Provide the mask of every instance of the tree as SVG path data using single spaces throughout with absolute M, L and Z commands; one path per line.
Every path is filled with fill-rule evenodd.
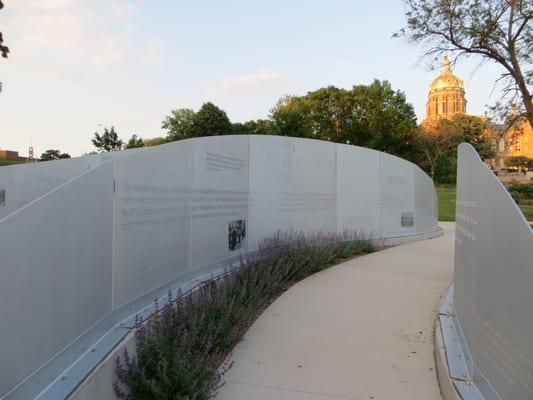
M 166 116 L 162 123 L 162 128 L 167 130 L 167 137 L 166 141 L 173 141 L 196 137 L 231 134 L 233 127 L 226 113 L 212 103 L 209 102 L 202 105 L 199 111 L 195 113 L 192 109 L 187 108 L 172 110 L 170 115 Z
M 104 132 L 101 136 L 99 133 L 95 132 L 92 141 L 93 145 L 101 152 L 109 152 L 114 151 L 121 150 L 123 145 L 123 141 L 119 138 L 113 126 L 109 129 L 104 127 Z
M 150 147 L 160 145 L 166 143 L 167 143 L 167 139 L 162 137 L 153 137 L 155 138 L 148 139 L 144 139 L 144 146 L 146 147 Z
M 417 132 L 416 115 L 413 107 L 407 100 L 405 95 L 402 91 L 392 89 L 391 84 L 387 81 L 374 80 L 370 85 L 357 85 L 352 88 L 351 93 L 354 114 L 351 131 L 348 138 L 350 143 L 367 147 L 399 156 L 411 160 L 413 159 L 414 145 L 413 141 Z
M 340 89 L 333 86 L 329 86 L 309 93 L 306 96 L 310 113 L 310 118 L 312 122 L 312 126 L 313 136 L 319 139 L 342 143 L 350 143 L 350 132 L 353 132 L 353 128 L 355 105 L 353 96 L 351 92 L 344 89 Z
M 45 152 L 41 154 L 40 159 L 42 161 L 46 161 L 62 159 L 71 158 L 71 156 L 67 153 L 62 153 L 58 150 L 52 149 L 50 149 L 45 151 Z
M 528 0 L 404 0 L 406 7 L 407 26 L 395 35 L 406 37 L 413 43 L 427 45 L 426 56 L 441 58 L 444 53 L 455 53 L 455 62 L 460 57 L 473 55 L 480 57 L 482 61 L 494 62 L 503 67 L 504 72 L 496 82 L 504 83 L 503 93 L 509 100 L 506 107 L 508 109 L 517 95 L 521 98 L 525 111 L 522 113 L 533 127 L 533 106 L 530 86 L 533 80 L 532 56 L 533 36 L 533 2 Z
M 143 139 L 134 134 L 129 140 L 125 146 L 126 149 L 137 148 L 144 147 L 145 145 Z
M 441 129 L 448 132 L 452 149 L 455 152 L 458 146 L 463 142 L 470 143 L 476 150 L 482 159 L 489 159 L 494 157 L 496 153 L 494 145 L 489 135 L 488 128 L 488 121 L 480 117 L 463 114 L 455 114 L 449 119 L 443 119 L 441 123 Z
M 487 121 L 479 117 L 462 114 L 456 114 L 449 118 L 440 118 L 433 127 L 431 131 L 421 131 L 416 140 L 416 146 L 424 156 L 424 160 L 420 161 L 420 166 L 425 169 L 430 173 L 431 177 L 440 183 L 455 183 L 456 156 L 457 148 L 461 143 L 466 142 L 472 144 L 482 159 L 494 158 L 495 154 L 495 149 L 488 133 L 488 126 Z
M 166 116 L 162 124 L 162 129 L 167 129 L 167 135 L 168 141 L 174 141 L 188 138 L 193 137 L 193 123 L 195 112 L 191 109 L 184 108 L 180 109 L 176 109 L 171 111 L 170 115 Z
M 306 137 L 310 138 L 313 136 L 312 129 L 312 123 L 310 117 L 310 109 L 307 101 L 305 97 L 291 96 L 283 96 L 270 111 L 270 117 L 274 123 L 276 130 L 281 136 Z
M 428 172 L 432 179 L 436 178 L 437 163 L 442 157 L 448 153 L 450 147 L 442 135 L 420 131 L 415 140 L 415 145 L 419 150 L 423 157 L 418 163 L 419 166 Z
M 9 48 L 3 44 L 4 42 L 3 35 L 1 31 L 0 34 L 0 53 L 3 58 L 8 58 Z M 4 8 L 4 5 L 2 1 L 0 0 L 0 10 Z
M 0 55 L 4 58 L 8 58 L 9 48 L 3 44 L 4 42 L 3 35 L 1 31 L 0 34 Z M 0 10 L 5 7 L 1 0 L 0 1 Z M 0 92 L 2 92 L 2 82 L 0 82 Z
M 511 157 L 507 160 L 506 165 L 512 167 L 516 167 L 521 171 L 528 170 L 533 167 L 533 159 L 523 156 L 513 156 L 515 157 Z
M 210 136 L 229 134 L 232 134 L 232 125 L 226 113 L 211 102 L 208 102 L 203 104 L 199 111 L 192 117 L 191 137 Z
M 404 157 L 412 160 L 416 157 L 413 139 L 417 129 L 415 112 L 412 105 L 407 102 L 403 92 L 393 90 L 389 82 L 376 80 L 369 85 L 356 85 L 350 90 L 330 86 L 311 92 L 304 96 L 288 96 L 281 98 L 271 112 L 271 116 L 277 130 L 282 135 L 312 138 L 367 147 Z
M 273 121 L 268 119 L 260 119 L 256 120 L 252 120 L 242 123 L 232 123 L 232 132 L 235 134 L 245 134 L 268 135 L 276 135 L 277 133 L 276 127 Z

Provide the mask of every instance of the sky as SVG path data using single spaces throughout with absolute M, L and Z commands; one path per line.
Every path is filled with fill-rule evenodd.
M 426 60 L 421 59 L 424 49 L 391 36 L 405 25 L 404 6 L 401 0 L 364 1 L 360 0 L 224 0 L 92 0 L 4 0 L 5 7 L 0 13 L 0 31 L 11 51 L 8 60 L 0 59 L 0 81 L 4 84 L 0 97 L 0 148 L 18 151 L 25 157 L 31 144 L 37 157 L 47 149 L 57 149 L 75 156 L 95 150 L 91 142 L 94 133 L 112 125 L 124 141 L 134 134 L 146 138 L 165 135 L 160 123 L 173 108 L 190 108 L 197 110 L 205 102 L 210 101 L 226 111 L 232 123 L 268 117 L 269 111 L 279 98 L 285 95 L 299 95 L 330 85 L 350 89 L 353 85 L 370 83 L 375 79 L 390 81 L 394 90 L 402 90 L 414 107 L 420 122 L 424 117 L 428 86 L 439 70 L 431 71 Z M 467 59 L 456 65 L 454 72 L 464 80 L 469 114 L 483 115 L 487 105 L 495 102 L 500 94 L 492 87 L 502 70 L 491 64 L 480 65 L 478 59 Z

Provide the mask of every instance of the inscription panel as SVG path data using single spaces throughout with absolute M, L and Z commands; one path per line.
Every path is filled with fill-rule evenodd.
M 249 222 L 248 226 L 250 250 L 256 250 L 260 241 L 278 231 L 287 231 L 294 229 L 294 207 L 288 200 L 289 196 L 293 194 L 294 180 L 294 158 L 295 146 L 290 138 L 278 138 L 267 136 L 250 136 L 250 155 L 249 178 L 250 201 Z
M 380 211 L 377 205 L 379 201 L 380 187 L 379 160 L 379 152 L 352 146 L 338 144 L 337 149 L 337 173 L 338 207 L 338 225 L 340 231 L 356 231 L 369 234 L 379 234 L 379 223 Z
M 115 197 L 115 223 L 114 282 L 113 303 L 116 308 L 142 295 L 187 272 L 190 264 L 189 253 L 192 186 L 192 144 L 188 142 L 170 144 L 148 149 L 143 152 L 116 160 Z
M 285 207 L 293 210 L 294 230 L 306 232 L 313 231 L 333 232 L 337 230 L 337 190 L 336 167 L 336 145 L 332 143 L 301 139 L 293 140 L 294 150 L 293 177 L 294 181 L 292 193 L 282 194 L 281 200 Z
M 417 167 L 414 167 L 415 204 L 415 214 L 414 222 L 417 232 L 434 230 L 437 227 L 436 222 L 438 213 L 437 206 L 437 199 L 436 192 L 430 177 Z
M 408 234 L 414 234 L 416 231 L 414 225 L 402 226 L 402 214 L 412 213 L 416 222 L 417 217 L 415 211 L 415 188 L 414 179 L 415 169 L 414 165 L 410 164 L 399 158 L 381 153 L 380 156 L 380 190 L 379 201 L 381 234 L 385 236 L 400 236 Z
M 484 165 L 471 145 L 462 144 L 459 148 L 457 194 L 454 293 L 454 302 L 458 319 L 474 362 L 474 378 L 480 390 L 488 392 L 490 387 L 494 388 L 502 398 L 522 400 L 533 398 L 533 343 L 530 338 L 533 331 L 533 252 L 533 236 L 527 222 L 505 188 L 489 169 Z
M 230 223 L 237 221 L 244 221 L 244 226 L 248 226 L 249 182 L 248 173 L 248 137 L 231 136 L 223 137 L 218 136 L 198 139 L 193 141 L 193 188 L 191 230 L 191 266 L 195 269 L 221 261 L 247 251 L 247 238 L 240 235 L 239 246 L 230 246 Z
M 0 397 L 83 333 L 111 310 L 112 250 L 112 165 L 104 165 L 81 177 L 70 185 L 62 187 L 9 218 L 0 222 L 0 252 L 2 256 L 0 264 Z M 41 382 L 40 391 L 47 383 Z

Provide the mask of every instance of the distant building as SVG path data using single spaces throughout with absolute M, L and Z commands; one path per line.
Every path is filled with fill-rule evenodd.
M 460 78 L 453 74 L 451 70 L 451 64 L 449 58 L 445 56 L 443 62 L 441 73 L 431 82 L 426 105 L 426 117 L 422 123 L 422 127 L 430 132 L 440 118 L 448 118 L 455 114 L 460 113 L 466 114 L 466 108 L 467 102 L 465 98 L 465 92 L 463 82 Z
M 14 151 L 0 149 L 0 159 L 14 160 L 18 160 L 19 158 L 18 152 Z
M 499 129 L 495 129 L 493 132 L 493 136 L 496 147 L 496 155 L 494 159 L 490 160 L 490 164 L 498 171 L 507 167 L 507 162 L 510 158 L 519 156 L 533 159 L 533 130 L 528 120 L 523 119 L 515 126 L 508 130 L 503 134 L 499 134 L 506 128 L 502 125 L 498 125 Z
M 28 161 L 28 158 L 19 156 L 19 154 L 17 151 L 5 150 L 0 148 L 0 160 L 6 160 L 24 162 Z
M 446 56 L 443 61 L 441 72 L 430 84 L 426 106 L 426 116 L 421 125 L 424 130 L 431 133 L 437 125 L 439 120 L 443 118 L 449 118 L 455 114 L 461 113 L 467 114 L 467 101 L 465 97 L 465 93 L 463 81 L 458 77 L 452 73 L 450 59 Z M 524 120 L 516 127 L 509 130 L 503 135 L 504 126 L 500 124 L 492 124 L 486 133 L 491 136 L 494 143 L 496 151 L 496 155 L 494 159 L 486 160 L 487 164 L 491 165 L 494 169 L 499 170 L 507 168 L 506 161 L 512 157 L 521 156 L 533 158 L 533 130 L 528 121 Z

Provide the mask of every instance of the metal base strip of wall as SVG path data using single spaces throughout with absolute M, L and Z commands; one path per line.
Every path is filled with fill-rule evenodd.
M 467 348 L 461 328 L 457 321 L 453 300 L 453 284 L 444 296 L 439 308 L 439 313 L 436 319 L 435 328 L 435 353 L 438 377 L 442 395 L 444 400 L 502 400 L 501 398 L 481 375 L 479 370 L 472 360 Z M 485 388 L 482 393 L 479 388 L 481 386 Z

